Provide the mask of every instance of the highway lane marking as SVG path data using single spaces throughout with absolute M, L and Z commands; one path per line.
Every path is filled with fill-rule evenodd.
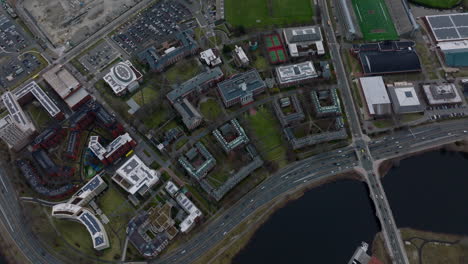
M 3 180 L 3 176 L 0 176 L 0 180 L 6 192 L 8 192 L 8 187 L 7 189 L 6 185 Z M 4 175 L 6 174 L 1 174 Z
M 11 230 L 14 231 L 14 230 L 8 218 L 7 219 L 7 215 L 4 210 L 3 206 L 0 206 L 0 209 L 5 218 L 5 219 L 7 222 Z

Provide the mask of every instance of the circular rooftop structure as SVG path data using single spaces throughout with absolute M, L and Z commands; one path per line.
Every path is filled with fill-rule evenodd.
M 123 63 L 119 63 L 113 68 L 113 72 L 117 79 L 123 82 L 127 83 L 132 81 L 134 77 L 134 73 L 131 68 L 127 65 Z

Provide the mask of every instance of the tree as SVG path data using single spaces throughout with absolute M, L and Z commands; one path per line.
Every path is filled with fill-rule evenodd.
M 230 54 L 228 53 L 232 52 L 232 47 L 229 45 L 224 45 L 222 51 L 224 54 Z

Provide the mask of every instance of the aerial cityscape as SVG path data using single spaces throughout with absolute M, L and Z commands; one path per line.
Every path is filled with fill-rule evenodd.
M 0 264 L 137 263 L 224 264 L 229 263 L 468 264 L 468 154 L 468 0 L 0 0 Z

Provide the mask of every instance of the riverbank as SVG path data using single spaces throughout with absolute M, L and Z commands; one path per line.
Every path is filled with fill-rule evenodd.
M 197 264 L 224 264 L 231 263 L 233 258 L 246 246 L 259 228 L 278 210 L 284 207 L 290 202 L 297 200 L 303 196 L 307 191 L 325 184 L 341 180 L 362 180 L 360 176 L 356 173 L 347 173 L 345 174 L 337 175 L 326 180 L 320 180 L 312 182 L 310 185 L 292 191 L 285 194 L 266 204 L 255 213 L 240 224 L 232 231 L 226 234 L 226 238 L 213 248 L 195 262 Z
M 448 263 L 462 263 L 464 258 L 466 260 L 468 256 L 468 238 L 463 236 L 450 234 L 437 233 L 407 228 L 400 229 L 410 264 L 418 264 L 422 263 L 425 264 Z
M 444 145 L 432 148 L 427 149 L 409 154 L 396 158 L 388 160 L 381 162 L 378 170 L 381 178 L 385 177 L 388 173 L 393 167 L 398 167 L 400 162 L 405 159 L 412 157 L 418 156 L 425 153 L 441 150 L 447 151 L 454 152 L 468 153 L 468 140 L 463 140 L 453 143 Z

